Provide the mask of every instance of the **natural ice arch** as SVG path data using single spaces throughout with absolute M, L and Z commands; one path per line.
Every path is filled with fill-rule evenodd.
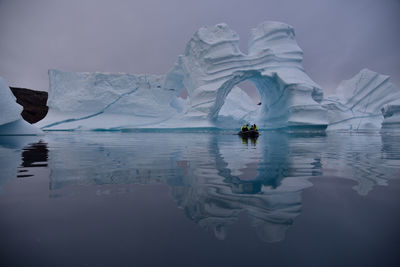
M 252 30 L 249 43 L 249 55 L 244 55 L 239 48 L 239 36 L 225 24 L 219 24 L 213 27 L 204 27 L 198 30 L 187 44 L 185 54 L 180 57 L 172 69 L 166 76 L 164 86 L 171 86 L 176 89 L 177 95 L 182 88 L 186 88 L 189 96 L 189 102 L 184 115 L 186 121 L 207 121 L 212 126 L 227 96 L 234 86 L 245 80 L 249 80 L 254 83 L 259 93 L 263 107 L 258 123 L 265 128 L 281 128 L 295 126 L 327 127 L 326 112 L 321 106 L 322 92 L 320 87 L 307 76 L 301 64 L 302 60 L 302 51 L 298 46 L 294 38 L 294 31 L 292 27 L 286 24 L 278 22 L 265 22 Z
M 257 71 L 245 71 L 243 72 L 235 73 L 232 78 L 226 81 L 222 86 L 217 89 L 217 95 L 216 100 L 213 105 L 208 116 L 209 120 L 216 120 L 220 110 L 224 103 L 226 98 L 231 91 L 233 87 L 239 84 L 244 81 L 248 80 L 253 83 L 257 90 L 260 97 L 261 103 L 266 103 L 261 108 L 261 114 L 266 115 L 269 109 L 270 100 L 276 98 L 275 93 L 278 87 L 275 81 L 268 77 L 261 77 L 261 73 Z
M 260 74 L 259 72 L 255 71 L 245 71 L 243 72 L 235 73 L 232 78 L 223 83 L 217 90 L 217 93 L 216 100 L 210 110 L 208 117 L 211 120 L 215 120 L 217 117 L 220 110 L 224 103 L 226 98 L 231 91 L 233 87 L 237 85 L 246 80 L 253 82 L 260 96 L 261 101 L 263 101 L 263 99 L 261 95 L 262 91 L 258 88 L 258 84 L 254 82 Z

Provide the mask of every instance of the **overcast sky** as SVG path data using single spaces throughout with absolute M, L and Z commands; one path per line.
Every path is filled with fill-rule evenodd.
M 0 74 L 10 86 L 26 87 L 38 90 L 48 90 L 48 79 L 47 70 L 53 68 L 70 71 L 91 71 L 160 74 L 166 73 L 173 65 L 179 54 L 183 53 L 186 44 L 196 30 L 202 26 L 225 22 L 241 37 L 240 46 L 243 52 L 247 52 L 247 42 L 250 29 L 267 20 L 276 20 L 290 24 L 295 28 L 297 42 L 304 52 L 304 64 L 307 74 L 328 92 L 333 90 L 341 80 L 350 78 L 363 68 L 368 68 L 383 74 L 390 75 L 394 83 L 400 88 L 400 0 L 223 0 L 138 0 L 134 1 L 112 0 L 89 0 L 0 0 Z

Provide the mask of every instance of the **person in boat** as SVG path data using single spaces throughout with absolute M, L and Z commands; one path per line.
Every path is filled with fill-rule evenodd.
M 251 124 L 250 130 L 254 131 L 258 131 L 258 129 L 256 125 L 257 124 L 253 124 L 252 126 Z
M 245 132 L 249 131 L 249 127 L 248 129 L 249 125 L 250 124 L 247 124 L 241 127 L 241 132 Z

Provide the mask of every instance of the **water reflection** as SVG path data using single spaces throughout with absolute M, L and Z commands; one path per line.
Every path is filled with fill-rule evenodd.
M 250 144 L 254 146 L 257 144 L 258 136 L 256 137 L 245 137 L 239 136 L 240 140 L 241 138 L 242 143 L 248 145 L 249 143 L 250 140 Z
M 18 169 L 17 179 L 18 178 L 24 178 L 33 176 L 34 175 L 29 172 L 30 168 L 36 167 L 34 168 L 40 167 L 47 167 L 48 153 L 47 144 L 42 141 L 38 141 L 40 142 L 30 144 L 24 148 L 23 147 L 22 157 L 22 161 L 21 165 Z
M 0 177 L 0 193 L 4 186 L 9 183 L 12 179 L 16 177 L 17 170 L 21 161 L 21 150 L 25 147 L 32 143 L 38 142 L 39 138 L 36 136 L 0 136 L 0 170 L 1 168 Z
M 392 160 L 388 160 L 387 156 L 381 151 L 388 151 L 392 150 L 396 151 L 396 147 L 398 147 L 399 133 L 393 133 L 392 138 L 387 138 L 386 134 L 372 133 L 368 134 L 358 133 L 354 133 L 348 136 L 343 135 L 328 137 L 329 145 L 328 149 L 321 148 L 323 169 L 324 175 L 333 175 L 350 179 L 358 182 L 353 188 L 359 195 L 366 195 L 377 185 L 387 185 L 388 180 L 394 178 L 399 178 L 395 176 L 399 169 L 399 164 L 400 154 L 392 154 Z
M 118 133 L 50 134 L 45 137 L 45 141 L 36 142 L 26 147 L 18 157 L 12 157 L 11 161 L 22 162 L 20 169 L 50 166 L 50 189 L 58 196 L 63 194 L 63 189 L 73 185 L 134 184 L 167 184 L 171 189 L 171 194 L 178 206 L 184 209 L 186 216 L 203 228 L 211 232 L 219 239 L 225 239 L 229 231 L 229 226 L 235 223 L 243 212 L 249 216 L 251 223 L 260 239 L 267 242 L 277 242 L 283 240 L 287 231 L 301 211 L 301 192 L 312 185 L 307 178 L 314 176 L 336 176 L 353 180 L 358 182 L 354 189 L 359 195 L 366 195 L 376 185 L 384 185 L 399 172 L 400 146 L 397 140 L 399 136 L 394 134 L 333 134 L 312 136 L 272 132 L 264 133 L 256 140 L 240 140 L 236 135 L 216 133 L 140 133 L 128 134 Z M 0 157 L 6 159 L 10 148 L 0 142 Z M 17 169 L 6 163 L 1 165 L 5 172 Z M 18 177 L 30 174 L 19 172 Z
M 230 140 L 225 138 L 221 139 L 217 136 L 212 136 L 208 142 L 208 146 L 203 148 L 202 154 L 209 154 L 206 158 L 192 162 L 185 171 L 187 175 L 182 178 L 187 183 L 181 187 L 173 187 L 172 194 L 179 206 L 184 209 L 187 216 L 202 227 L 215 234 L 217 239 L 225 239 L 229 226 L 235 223 L 242 212 L 246 212 L 260 239 L 267 242 L 276 242 L 284 239 L 287 228 L 293 224 L 294 218 L 300 214 L 301 206 L 301 191 L 312 185 L 303 177 L 287 177 L 283 182 L 283 177 L 277 173 L 289 163 L 282 154 L 287 152 L 281 149 L 282 143 L 276 141 L 281 139 L 277 136 L 271 140 L 267 134 L 259 146 L 246 147 L 238 146 Z M 264 153 L 270 154 L 276 144 L 281 154 L 275 156 L 281 161 L 266 159 Z M 246 169 L 249 165 L 256 170 L 254 177 L 246 175 Z M 267 166 L 266 161 L 270 167 L 266 171 L 263 166 Z M 280 186 L 275 186 L 278 182 Z

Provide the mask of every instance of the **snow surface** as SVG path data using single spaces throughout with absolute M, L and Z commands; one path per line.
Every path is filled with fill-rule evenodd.
M 363 69 L 351 79 L 341 82 L 336 90 L 336 94 L 323 100 L 323 107 L 328 110 L 329 122 L 328 130 L 354 130 L 377 129 L 381 129 L 384 119 L 384 114 L 387 118 L 385 120 L 385 124 L 395 124 L 400 122 L 399 111 L 396 107 L 400 105 L 400 90 L 390 82 L 390 76 L 382 75 L 367 69 Z
M 0 135 L 34 135 L 43 133 L 37 127 L 33 126 L 21 118 L 21 114 L 23 107 L 16 103 L 16 98 L 12 93 L 10 89 L 6 84 L 2 77 L 0 77 Z
M 256 122 L 261 128 L 283 128 L 293 126 L 318 126 L 323 128 L 327 126 L 326 113 L 320 103 L 323 97 L 321 88 L 307 76 L 302 66 L 302 52 L 295 40 L 293 27 L 279 22 L 264 22 L 251 31 L 248 56 L 239 50 L 239 36 L 224 23 L 209 27 L 203 27 L 196 32 L 187 44 L 184 55 L 180 56 L 172 69 L 165 75 L 145 75 L 67 72 L 56 70 L 49 70 L 50 84 L 48 105 L 49 112 L 45 119 L 36 124 L 44 130 L 75 130 L 79 129 L 98 130 L 117 130 L 135 128 L 176 128 L 197 127 L 238 128 L 246 120 L 251 123 Z M 232 88 L 244 80 L 250 80 L 257 88 L 263 105 L 259 107 L 247 101 L 247 97 Z M 177 97 L 185 87 L 188 92 L 188 100 L 183 100 Z

